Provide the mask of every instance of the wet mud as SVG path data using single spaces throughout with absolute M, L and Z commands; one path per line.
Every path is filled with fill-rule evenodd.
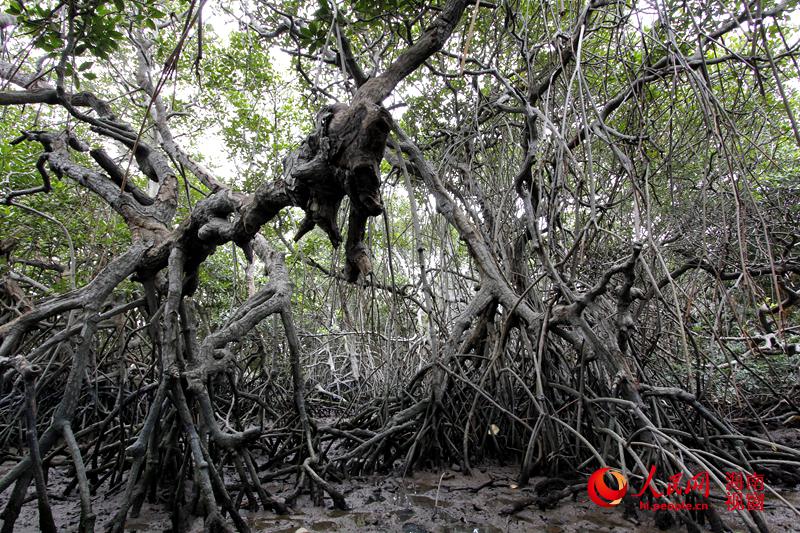
M 406 477 L 372 476 L 352 479 L 341 485 L 351 510 L 343 511 L 315 505 L 307 498 L 299 498 L 293 514 L 282 516 L 267 511 L 241 512 L 254 532 L 288 533 L 339 532 L 469 533 L 530 532 L 560 533 L 660 532 L 655 523 L 655 513 L 640 510 L 634 519 L 624 518 L 622 508 L 602 509 L 590 502 L 584 491 L 563 500 L 553 509 L 541 510 L 533 506 L 510 516 L 501 513 L 519 501 L 534 496 L 535 478 L 528 487 L 516 487 L 517 469 L 509 467 L 492 467 L 475 470 L 470 477 L 452 470 L 419 472 Z M 171 523 L 162 503 L 145 503 L 139 516 L 129 518 L 126 528 L 127 532 L 170 532 Z M 766 492 L 764 512 L 771 532 L 796 532 L 800 517 L 776 497 Z M 51 502 L 59 531 L 77 531 L 79 503 L 75 493 L 65 496 L 53 491 Z M 121 495 L 120 491 L 95 495 L 93 503 L 98 518 L 97 531 L 101 531 L 117 510 L 117 502 Z M 14 531 L 25 533 L 38 531 L 35 501 L 28 501 Z M 746 531 L 734 514 L 727 511 L 722 500 L 715 505 L 724 521 L 734 532 Z M 51 469 L 53 485 L 65 487 L 70 478 L 60 469 Z M 800 491 L 778 491 L 794 508 L 800 508 Z M 266 487 L 277 495 L 288 494 L 292 485 L 275 483 Z M 191 525 L 190 532 L 202 532 L 202 521 L 198 519 Z M 686 526 L 674 526 L 666 531 L 686 531 Z M 1 470 L 5 471 L 12 465 L 6 462 Z M 0 503 L 4 504 L 6 493 Z

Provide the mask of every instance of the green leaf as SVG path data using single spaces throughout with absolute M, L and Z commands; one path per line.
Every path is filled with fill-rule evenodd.
M 326 0 L 319 0 L 319 7 L 314 14 L 314 17 L 320 19 L 325 19 L 330 18 L 331 11 L 330 6 Z
M 12 15 L 20 15 L 22 12 L 22 8 L 18 1 L 14 0 L 10 1 L 9 6 L 6 10 L 6 12 Z
M 87 79 L 92 80 L 96 79 L 96 75 L 94 73 L 90 72 L 85 72 L 83 75 L 83 77 Z
M 78 71 L 84 71 L 90 68 L 95 63 L 92 61 L 88 61 L 81 63 L 78 68 Z

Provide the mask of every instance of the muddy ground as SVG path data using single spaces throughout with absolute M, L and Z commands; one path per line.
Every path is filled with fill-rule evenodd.
M 277 516 L 269 512 L 243 513 L 255 532 L 334 532 L 475 533 L 516 532 L 575 533 L 582 532 L 603 533 L 633 531 L 648 533 L 660 531 L 654 524 L 654 512 L 638 511 L 638 525 L 624 518 L 622 508 L 602 509 L 590 502 L 585 492 L 578 493 L 574 501 L 570 498 L 561 501 L 556 508 L 542 511 L 532 506 L 512 516 L 501 515 L 501 511 L 534 494 L 532 487 L 519 488 L 513 483 L 518 472 L 516 468 L 496 466 L 478 469 L 470 477 L 451 470 L 418 472 L 408 477 L 368 477 L 352 480 L 342 486 L 352 510 L 340 511 L 312 505 L 308 499 L 298 500 L 296 513 L 286 516 Z M 800 532 L 800 516 L 768 492 L 765 499 L 767 522 L 773 532 Z M 126 530 L 132 532 L 170 532 L 169 519 L 161 506 L 145 503 L 139 517 L 129 519 Z M 59 531 L 77 531 L 79 503 L 75 493 L 65 496 L 51 491 L 53 509 Z M 102 531 L 117 509 L 121 490 L 110 494 L 97 494 L 93 503 L 98 518 L 97 531 Z M 15 530 L 24 533 L 38 531 L 35 501 L 30 501 L 25 507 Z M 717 504 L 723 519 L 736 531 L 745 531 L 733 515 L 725 510 L 724 501 Z M 65 486 L 69 480 L 62 469 L 52 469 L 52 486 Z M 795 508 L 800 508 L 800 491 L 780 491 Z M 276 495 L 290 491 L 290 486 L 273 485 L 269 487 Z M 202 522 L 197 519 L 191 531 L 202 531 Z M 11 467 L 13 463 L 4 463 L 0 473 Z M 672 527 L 669 531 L 686 531 L 685 527 Z M 0 500 L 4 506 L 8 492 Z

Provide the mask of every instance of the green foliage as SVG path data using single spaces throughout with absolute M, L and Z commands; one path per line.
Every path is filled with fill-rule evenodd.
M 237 180 L 248 190 L 253 190 L 258 184 L 282 174 L 282 159 L 301 137 L 302 131 L 296 128 L 296 124 L 308 124 L 308 115 L 299 109 L 296 91 L 275 72 L 269 50 L 262 41 L 245 32 L 232 32 L 227 44 L 216 42 L 207 47 L 204 73 L 206 79 L 199 97 L 210 118 L 221 127 L 221 134 L 230 157 L 237 162 L 240 174 Z
M 168 15 L 159 8 L 159 2 L 125 2 L 121 0 L 92 0 L 85 2 L 78 2 L 75 7 L 75 16 L 69 19 L 74 31 L 75 39 L 73 52 L 76 57 L 89 54 L 99 58 L 106 59 L 119 48 L 125 37 L 125 27 L 130 23 L 155 28 L 154 20 L 163 19 Z M 67 5 L 62 2 L 22 2 L 18 0 L 10 0 L 6 12 L 15 16 L 22 27 L 34 36 L 34 44 L 42 50 L 58 55 L 63 51 L 68 37 L 64 32 L 59 22 L 58 11 L 67 9 Z
M 68 269 L 70 262 L 70 240 L 77 258 L 75 283 L 79 286 L 89 282 L 99 270 L 125 248 L 129 240 L 128 229 L 118 216 L 114 214 L 101 199 L 69 180 L 60 180 L 51 174 L 52 190 L 48 193 L 19 197 L 16 202 L 55 219 L 57 222 L 20 207 L 8 205 L 0 206 L 0 236 L 18 241 L 11 257 L 33 259 L 49 263 L 55 263 L 65 268 L 63 273 L 15 263 L 14 269 L 33 278 L 51 288 L 54 293 L 66 291 L 71 287 Z M 41 185 L 42 179 L 34 165 L 42 151 L 35 143 L 23 143 L 13 146 L 3 141 L 0 145 L 0 191 L 24 189 Z M 16 108 L 2 110 L 5 115 L 0 132 L 0 138 L 7 140 L 18 134 L 12 128 L 31 119 L 30 111 Z

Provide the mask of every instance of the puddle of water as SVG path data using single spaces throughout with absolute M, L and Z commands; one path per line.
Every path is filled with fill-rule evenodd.
M 298 514 L 292 515 L 275 515 L 268 512 L 259 512 L 244 517 L 254 531 L 273 531 L 276 533 L 283 531 L 289 531 L 293 532 L 300 527 L 305 519 L 303 515 Z
M 448 507 L 453 506 L 451 502 L 439 499 L 438 504 L 434 497 L 425 496 L 416 494 L 418 495 L 408 495 L 408 499 L 415 505 L 424 508 L 428 508 L 432 509 L 436 507 Z
M 411 486 L 408 488 L 413 490 L 418 493 L 422 493 L 437 489 L 438 483 L 434 484 L 423 482 L 412 482 Z
M 445 526 L 442 530 L 443 533 L 503 533 L 503 530 L 490 524 L 462 524 L 464 525 L 450 526 Z
M 272 521 L 257 520 L 250 522 L 251 529 L 254 531 L 271 531 L 276 533 L 292 531 L 293 532 L 301 526 L 298 524 L 285 523 Z
M 311 524 L 310 529 L 314 531 L 334 531 L 338 530 L 338 526 L 336 522 L 332 521 L 319 521 Z
M 340 518 L 345 517 L 350 521 L 352 521 L 355 526 L 362 528 L 377 523 L 379 520 L 378 516 L 372 513 L 362 512 L 357 512 L 337 510 L 332 510 L 327 513 L 329 518 Z

